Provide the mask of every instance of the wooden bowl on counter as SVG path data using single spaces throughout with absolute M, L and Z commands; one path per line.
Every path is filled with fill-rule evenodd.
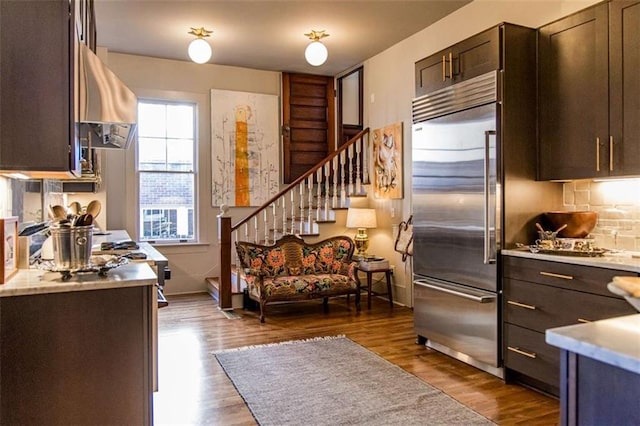
M 567 226 L 559 232 L 558 236 L 568 238 L 583 238 L 587 237 L 597 224 L 598 216 L 597 212 L 591 211 L 555 211 L 544 213 L 544 217 L 548 223 L 551 230 L 556 230 L 566 224 Z

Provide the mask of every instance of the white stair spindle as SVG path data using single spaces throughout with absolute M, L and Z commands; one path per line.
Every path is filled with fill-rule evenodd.
M 347 148 L 348 154 L 348 159 L 347 163 L 348 169 L 348 191 L 349 195 L 355 195 L 355 188 L 353 172 L 354 156 L 354 148 L 353 144 Z
M 362 159 L 361 146 L 360 141 L 356 141 L 354 145 L 355 151 L 355 178 L 354 176 L 355 184 L 355 191 L 359 196 L 362 192 L 362 185 L 361 181 L 360 172 L 361 171 L 360 166 Z
M 346 207 L 346 196 L 347 198 L 346 189 L 346 176 L 347 172 L 346 161 L 346 149 L 340 153 L 340 161 L 341 179 L 340 203 L 340 207 Z
M 330 179 L 330 168 L 331 162 L 327 162 L 323 167 L 324 171 L 324 191 L 325 193 L 323 209 L 324 211 L 324 220 L 329 220 L 330 191 L 331 184 Z
M 294 234 L 295 232 L 295 213 L 296 215 L 295 206 L 295 192 L 292 187 L 292 190 L 290 191 L 291 211 L 291 232 L 289 233 Z
M 259 235 L 258 230 L 258 215 L 257 215 L 253 217 L 254 227 L 253 231 L 254 237 L 254 243 L 259 243 L 259 238 L 258 240 Z
M 338 156 L 335 156 L 332 160 L 332 183 L 333 185 L 332 204 L 333 209 L 338 207 L 338 166 L 339 162 L 338 160 Z
M 304 220 L 305 198 L 304 189 L 305 185 L 301 182 L 298 186 L 299 186 L 299 200 L 300 204 L 299 209 L 299 232 L 301 235 L 304 231 Z
M 321 199 L 322 194 L 321 192 L 322 172 L 322 168 L 320 168 L 316 170 L 316 204 L 315 208 L 316 212 L 315 216 L 316 220 L 320 220 L 321 218 L 321 203 L 322 197 Z
M 264 236 L 264 241 L 265 239 L 264 245 L 269 244 L 270 240 L 269 235 L 268 216 L 268 213 L 266 207 L 263 211 L 263 216 Z
M 363 174 L 363 182 L 366 184 L 370 183 L 370 173 L 371 167 L 373 163 L 371 158 L 372 154 L 369 143 L 369 138 L 367 137 L 365 141 L 364 135 L 361 140 L 363 145 L 364 158 L 363 165 L 364 169 Z

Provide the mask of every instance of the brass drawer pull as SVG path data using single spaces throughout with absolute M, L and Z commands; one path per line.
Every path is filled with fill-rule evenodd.
M 546 276 L 564 279 L 567 280 L 573 280 L 573 276 L 559 274 L 541 271 L 540 274 Z
M 599 137 L 596 137 L 596 171 L 600 172 L 600 141 Z
M 590 323 L 593 321 L 591 320 L 584 319 L 582 318 L 578 318 L 577 321 L 581 323 Z
M 516 347 L 508 346 L 507 349 L 511 351 L 530 358 L 535 359 L 537 358 L 536 354 L 532 352 L 528 352 L 520 349 Z
M 508 304 L 532 310 L 536 310 L 536 306 L 532 305 L 530 305 L 514 301 L 508 300 L 507 302 Z
M 442 57 L 442 80 L 443 82 L 446 81 L 446 57 L 444 54 Z
M 614 170 L 614 140 L 613 136 L 610 136 L 609 145 L 609 170 L 612 171 Z

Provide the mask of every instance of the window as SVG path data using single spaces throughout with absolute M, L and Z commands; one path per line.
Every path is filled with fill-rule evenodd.
M 142 101 L 138 105 L 138 134 L 137 157 L 139 220 L 139 239 L 145 241 L 167 242 L 176 241 L 195 241 L 196 208 L 195 201 L 196 164 L 195 133 L 195 104 Z

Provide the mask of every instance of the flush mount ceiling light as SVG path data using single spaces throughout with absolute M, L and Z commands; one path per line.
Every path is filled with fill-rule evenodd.
M 322 38 L 330 36 L 324 30 L 318 31 L 313 30 L 309 33 L 304 34 L 313 41 L 306 47 L 305 53 L 305 57 L 308 63 L 313 66 L 320 66 L 327 60 L 328 54 L 327 48 L 320 41 Z
M 191 60 L 199 64 L 205 63 L 211 58 L 212 52 L 211 46 L 207 42 L 204 38 L 209 36 L 214 31 L 209 31 L 203 28 L 205 27 L 195 28 L 192 27 L 190 32 L 187 33 L 198 37 L 190 43 L 188 49 L 188 53 Z

